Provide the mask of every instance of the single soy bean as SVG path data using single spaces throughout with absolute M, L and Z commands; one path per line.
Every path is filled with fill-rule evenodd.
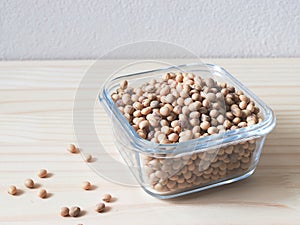
M 42 170 L 38 171 L 38 175 L 37 173 L 38 177 L 43 178 L 47 177 L 47 175 L 48 173 L 46 169 L 40 169 Z
M 92 160 L 93 158 L 91 154 L 84 154 L 83 158 L 84 156 L 84 161 L 87 162 L 92 162 Z
M 78 151 L 77 147 L 73 144 L 70 144 L 67 149 L 68 149 L 69 152 L 74 154 L 78 152 Z
M 75 206 L 73 207 L 71 207 L 69 211 L 69 215 L 72 217 L 78 217 L 80 215 L 81 211 L 81 209 L 79 207 Z
M 82 188 L 82 189 L 86 190 L 90 190 L 92 186 L 90 182 L 88 181 L 84 181 L 86 182 L 83 182 L 81 186 Z
M 62 217 L 66 217 L 69 216 L 69 208 L 67 207 L 62 207 L 60 210 L 60 214 Z
M 95 210 L 96 212 L 100 213 L 104 211 L 105 209 L 105 204 L 104 203 L 100 203 L 96 205 Z
M 42 189 L 38 191 L 38 196 L 41 198 L 46 198 L 48 194 L 46 190 L 44 189 Z
M 112 196 L 109 194 L 105 194 L 102 198 L 102 200 L 106 202 L 110 202 L 112 200 Z
M 8 193 L 11 195 L 16 195 L 17 194 L 17 190 L 16 186 L 12 185 L 8 188 Z
M 34 188 L 35 185 L 33 180 L 31 179 L 26 179 L 24 183 L 24 185 L 28 188 Z

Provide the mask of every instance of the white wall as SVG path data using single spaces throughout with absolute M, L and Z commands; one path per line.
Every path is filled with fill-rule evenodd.
M 119 45 L 131 42 L 145 40 L 161 40 L 179 44 L 191 50 L 201 57 L 290 57 L 300 56 L 300 0 L 294 0 L 194 0 L 150 0 L 146 1 L 136 0 L 47 0 L 0 0 L 0 59 L 80 59 L 99 58 L 102 54 Z M 114 57 L 147 57 L 151 53 L 143 52 L 121 53 Z M 171 51 L 157 54 L 163 57 L 181 57 L 178 53 Z

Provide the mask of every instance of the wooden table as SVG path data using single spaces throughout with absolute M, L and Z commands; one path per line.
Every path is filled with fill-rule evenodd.
M 203 61 L 224 67 L 258 95 L 275 111 L 277 118 L 277 125 L 274 131 L 268 136 L 259 165 L 254 175 L 245 180 L 236 183 L 171 200 L 159 200 L 148 195 L 140 187 L 130 187 L 112 183 L 100 177 L 84 162 L 79 154 L 71 154 L 66 151 L 68 143 L 76 143 L 73 127 L 72 114 L 74 97 L 80 80 L 94 61 L 44 61 L 22 62 L 0 62 L 0 224 L 115 224 L 279 224 L 300 224 L 300 63 L 300 59 L 204 59 Z M 94 205 L 101 201 L 101 195 L 107 192 L 116 197 L 115 201 L 109 204 L 110 209 L 101 215 L 94 212 Z M 77 205 L 84 210 L 82 216 L 75 218 L 62 218 L 59 214 L 59 207 Z M 46 188 L 50 194 L 46 200 L 37 197 L 37 188 L 28 190 L 22 185 L 26 178 L 33 178 L 41 188 Z M 101 61 L 104 72 L 127 61 L 109 61 Z M 113 147 L 111 136 L 102 131 L 109 130 L 109 123 L 103 123 L 101 128 L 105 141 Z M 41 180 L 35 175 L 40 168 L 47 168 L 52 176 Z M 88 180 L 95 185 L 95 190 L 83 191 L 80 186 L 83 180 Z M 17 196 L 7 195 L 7 189 L 12 183 L 22 190 Z M 179 65 L 189 60 L 176 60 Z

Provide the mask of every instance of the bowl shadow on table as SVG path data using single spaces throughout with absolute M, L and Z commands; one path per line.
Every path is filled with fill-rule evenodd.
M 298 183 L 294 180 L 299 180 L 300 176 L 299 169 L 293 167 L 292 171 L 289 167 L 281 167 L 281 160 L 288 162 L 288 158 L 285 158 L 281 155 L 271 162 L 269 167 L 267 161 L 269 160 L 268 155 L 264 155 L 264 153 L 271 152 L 273 155 L 272 146 L 265 145 L 260 162 L 254 174 L 246 179 L 200 192 L 198 192 L 172 199 L 168 199 L 167 201 L 172 204 L 188 204 L 211 205 L 221 204 L 228 205 L 236 204 L 237 205 L 260 206 L 270 207 L 289 208 L 285 203 L 290 202 L 300 204 L 299 200 L 295 199 L 295 193 L 299 193 L 299 189 L 296 189 Z M 270 140 L 274 139 L 278 139 L 278 134 L 282 134 L 277 126 L 268 138 Z M 296 131 L 300 134 L 300 129 Z
M 287 184 L 288 178 L 286 175 L 280 176 L 268 176 L 268 174 L 264 174 L 262 175 L 258 173 L 244 180 L 222 186 L 199 192 L 187 195 L 172 199 L 164 200 L 172 204 L 187 205 L 191 204 L 195 205 L 199 204 L 200 205 L 237 205 L 270 207 L 285 208 L 290 208 L 284 204 L 287 200 L 293 198 L 293 193 L 286 190 L 285 184 Z

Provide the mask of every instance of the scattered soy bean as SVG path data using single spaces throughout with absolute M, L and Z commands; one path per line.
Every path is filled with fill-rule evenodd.
M 60 214 L 62 217 L 66 217 L 69 216 L 69 208 L 67 207 L 62 207 L 60 210 Z
M 95 210 L 95 211 L 99 213 L 104 211 L 105 207 L 105 204 L 104 203 L 100 203 L 96 205 Z
M 26 179 L 24 183 L 24 185 L 28 188 L 34 188 L 35 185 L 33 180 L 31 179 Z
M 84 181 L 86 182 L 83 182 L 81 186 L 82 188 L 82 189 L 86 190 L 90 190 L 92 186 L 90 182 L 88 181 Z
M 42 170 L 38 171 L 37 175 L 39 176 L 37 177 L 43 178 L 47 177 L 48 172 L 47 171 L 46 169 L 40 169 Z
M 75 153 L 79 152 L 78 151 L 75 145 L 74 144 L 70 144 L 68 147 L 68 151 L 74 154 Z
M 102 200 L 106 202 L 110 202 L 112 200 L 112 196 L 109 194 L 105 194 L 102 198 Z
M 48 194 L 46 190 L 44 189 L 40 189 L 38 192 L 38 196 L 41 198 L 46 198 Z
M 84 161 L 87 162 L 91 162 L 93 158 L 91 154 L 84 154 Z
M 11 195 L 16 195 L 17 194 L 17 190 L 16 186 L 12 185 L 8 188 L 8 193 Z
M 75 206 L 73 207 L 71 207 L 69 211 L 69 215 L 72 217 L 78 217 L 80 215 L 81 211 L 81 209 L 79 207 Z

